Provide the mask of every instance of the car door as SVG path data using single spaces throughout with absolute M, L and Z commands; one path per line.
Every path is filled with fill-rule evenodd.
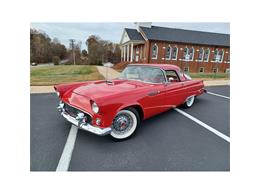
M 168 108 L 169 110 L 169 106 L 166 106 L 164 90 L 165 90 L 165 76 L 162 70 L 157 68 L 153 71 L 158 75 L 155 75 L 152 77 L 156 80 L 151 80 L 149 86 L 144 93 L 144 97 L 142 100 L 142 104 L 145 110 L 145 117 L 149 117 L 157 114 L 167 110 Z M 156 79 L 160 78 L 159 79 L 159 80 Z
M 176 71 L 174 70 L 167 70 L 165 71 L 168 82 L 167 80 L 167 82 L 164 89 L 165 99 L 165 103 L 171 106 L 175 107 L 181 104 L 185 101 L 186 93 L 185 85 L 185 81 L 181 81 Z

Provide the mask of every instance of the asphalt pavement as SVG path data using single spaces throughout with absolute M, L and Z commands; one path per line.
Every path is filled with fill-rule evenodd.
M 69 166 L 69 171 L 230 171 L 230 143 L 219 136 L 213 133 L 206 128 L 174 110 L 171 110 L 146 120 L 142 122 L 140 127 L 132 137 L 125 141 L 115 141 L 109 136 L 100 137 L 82 130 L 78 131 Z M 67 140 L 71 125 L 57 113 L 56 108 L 58 101 L 57 95 L 53 94 L 31 94 L 31 139 L 30 148 L 31 159 L 30 163 L 31 171 L 55 171 Z M 210 94 L 204 94 L 197 98 L 195 103 L 192 108 L 188 109 L 180 107 L 181 110 L 209 126 L 215 130 L 229 137 L 230 135 L 230 100 L 222 97 Z M 229 97 L 230 93 L 230 86 L 219 86 L 217 87 L 207 87 L 207 90 L 213 93 Z

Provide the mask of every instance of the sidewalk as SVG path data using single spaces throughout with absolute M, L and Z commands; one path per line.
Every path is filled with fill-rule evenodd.
M 96 66 L 97 70 L 98 68 L 99 73 L 103 75 L 105 79 L 107 75 L 108 78 L 106 79 L 113 79 L 118 77 L 120 73 L 117 71 L 111 68 L 102 66 Z
M 204 85 L 207 86 L 217 86 L 230 85 L 230 80 L 206 80 L 208 81 L 204 81 Z

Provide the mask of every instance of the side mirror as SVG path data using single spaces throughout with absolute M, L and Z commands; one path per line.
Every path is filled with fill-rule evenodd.
M 173 82 L 174 80 L 174 78 L 170 77 L 168 78 L 169 82 Z

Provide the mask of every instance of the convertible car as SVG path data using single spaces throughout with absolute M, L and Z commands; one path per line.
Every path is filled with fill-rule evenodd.
M 79 128 L 93 133 L 99 135 L 105 135 L 109 134 L 116 139 L 125 139 L 129 137 L 134 133 L 141 121 L 150 117 L 168 110 L 183 104 L 187 108 L 192 106 L 196 96 L 200 95 L 205 91 L 203 81 L 193 80 L 187 75 L 182 72 L 180 68 L 174 65 L 158 64 L 131 64 L 126 67 L 118 78 L 111 80 L 103 80 L 83 82 L 55 85 L 54 88 L 60 100 L 60 102 L 57 108 L 61 115 L 71 123 L 75 125 Z

